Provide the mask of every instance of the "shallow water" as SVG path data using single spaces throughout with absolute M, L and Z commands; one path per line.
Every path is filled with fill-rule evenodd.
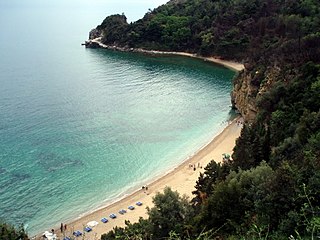
M 129 53 L 121 53 L 103 50 L 84 49 L 79 45 L 87 36 L 87 32 L 101 21 L 92 17 L 101 14 L 100 4 L 96 6 L 79 5 L 70 12 L 68 7 L 40 5 L 30 0 L 21 6 L 12 5 L 2 2 L 0 10 L 0 26 L 5 37 L 0 38 L 0 151 L 0 218 L 16 224 L 24 222 L 30 235 L 51 228 L 116 199 L 169 170 L 191 155 L 221 129 L 230 116 L 230 98 L 231 82 L 234 72 L 222 67 L 198 60 L 180 57 L 153 57 Z

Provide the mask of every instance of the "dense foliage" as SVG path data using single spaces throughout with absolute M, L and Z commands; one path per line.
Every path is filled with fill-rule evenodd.
M 27 240 L 29 239 L 22 225 L 18 228 L 15 228 L 15 227 L 9 224 L 2 222 L 0 222 L 0 239 L 7 240 L 16 240 L 18 239 L 23 240 Z
M 257 113 L 254 120 L 245 124 L 234 149 L 232 160 L 222 163 L 211 162 L 200 176 L 193 191 L 194 197 L 188 204 L 180 196 L 169 189 L 154 198 L 155 207 L 148 210 L 149 219 L 141 219 L 138 223 L 132 224 L 127 221 L 127 228 L 118 228 L 103 236 L 102 239 L 269 239 L 314 239 L 320 236 L 320 42 L 320 2 L 316 0 L 173 0 L 168 3 L 148 12 L 143 19 L 129 24 L 122 20 L 119 28 L 104 27 L 109 20 L 124 19 L 124 16 L 114 15 L 108 18 L 98 27 L 104 43 L 127 47 L 141 47 L 147 49 L 184 51 L 239 60 L 245 63 L 246 69 L 235 78 L 235 85 L 249 79 L 250 89 L 249 98 L 255 99 Z M 167 214 L 173 211 L 174 217 Z M 117 38 L 109 38 L 117 34 Z
M 214 55 L 241 60 L 248 57 L 260 59 L 262 54 L 263 58 L 271 57 L 275 52 L 277 57 L 292 61 L 304 61 L 304 58 L 319 60 L 320 53 L 318 47 L 320 43 L 320 34 L 319 29 L 320 21 L 319 0 L 208 0 L 183 0 L 179 1 L 172 1 L 146 14 L 143 19 L 129 24 L 125 21 L 118 21 L 125 16 L 115 15 L 109 16 L 97 29 L 103 32 L 103 43 L 131 47 L 141 47 L 149 49 L 188 51 L 208 55 Z

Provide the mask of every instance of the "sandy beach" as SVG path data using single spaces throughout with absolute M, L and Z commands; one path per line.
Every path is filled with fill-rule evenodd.
M 182 52 L 165 52 L 151 51 L 151 53 L 157 54 L 161 54 L 176 55 L 190 57 L 204 60 L 205 61 L 212 62 L 223 66 L 228 68 L 232 70 L 240 71 L 244 69 L 244 65 L 242 63 L 231 61 L 213 57 L 204 57 L 194 54 Z
M 86 41 L 85 45 L 90 47 L 91 44 L 94 44 L 96 48 L 97 46 L 101 48 L 125 52 L 133 52 L 147 54 L 163 56 L 173 55 L 189 57 L 200 59 L 218 64 L 226 67 L 232 70 L 239 71 L 243 70 L 244 68 L 244 64 L 237 62 L 223 59 L 215 57 L 203 57 L 196 54 L 184 52 L 164 51 L 147 50 L 138 48 L 125 48 L 116 46 L 112 46 L 106 45 L 100 42 L 101 38 L 97 38 L 95 39 Z
M 57 237 L 72 236 L 73 231 L 79 230 L 84 234 L 83 239 L 99 239 L 102 234 L 111 230 L 116 226 L 122 227 L 125 226 L 125 220 L 128 220 L 133 223 L 138 221 L 139 217 L 147 218 L 146 207 L 153 207 L 152 199 L 155 194 L 159 192 L 163 192 L 163 189 L 168 186 L 177 191 L 182 195 L 184 194 L 192 198 L 192 192 L 200 173 L 204 171 L 204 167 L 213 159 L 218 162 L 222 161 L 222 153 L 231 153 L 237 138 L 239 137 L 242 125 L 238 124 L 236 120 L 234 120 L 218 135 L 207 145 L 179 166 L 171 171 L 171 172 L 149 184 L 147 192 L 140 187 L 135 193 L 126 197 L 115 203 L 78 219 L 72 222 L 67 223 L 67 230 L 62 235 L 59 229 L 55 230 Z M 92 229 L 94 230 L 88 233 L 83 231 L 86 224 L 91 221 L 97 221 L 99 224 Z M 123 216 L 117 212 L 122 209 L 126 209 L 128 211 Z M 118 217 L 115 219 L 110 219 L 109 215 L 114 212 Z M 104 216 L 110 220 L 106 223 L 102 223 L 101 220 Z M 141 206 L 136 206 L 136 201 L 140 201 L 144 204 Z M 127 207 L 131 205 L 135 206 L 135 210 L 129 210 Z M 190 165 L 197 166 L 195 170 Z

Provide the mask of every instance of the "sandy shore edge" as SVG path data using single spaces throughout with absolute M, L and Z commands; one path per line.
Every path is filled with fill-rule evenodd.
M 155 180 L 148 185 L 148 192 L 142 189 L 138 189 L 133 193 L 112 204 L 97 210 L 71 222 L 67 223 L 67 230 L 62 234 L 59 229 L 54 230 L 60 240 L 67 236 L 72 236 L 73 231 L 80 230 L 84 235 L 82 239 L 99 239 L 102 234 L 111 230 L 116 226 L 121 227 L 125 227 L 125 220 L 128 220 L 133 223 L 138 221 L 140 217 L 147 218 L 146 206 L 151 207 L 153 206 L 152 199 L 158 192 L 162 192 L 165 187 L 168 186 L 177 191 L 182 195 L 187 195 L 191 200 L 193 190 L 200 173 L 204 171 L 204 167 L 213 159 L 218 162 L 222 161 L 222 153 L 232 153 L 232 150 L 235 145 L 235 141 L 239 137 L 242 126 L 239 122 L 239 117 L 233 121 L 219 134 L 213 138 L 213 140 L 200 150 L 193 156 L 185 161 L 180 165 L 165 175 Z M 100 223 L 89 233 L 82 231 L 89 221 L 96 221 Z M 125 209 L 128 211 L 123 216 L 117 212 L 121 209 Z M 114 212 L 118 217 L 115 219 L 110 219 L 109 215 Z M 109 222 L 107 223 L 102 223 L 100 219 L 104 217 L 108 218 Z M 136 206 L 135 203 L 140 200 L 143 204 L 142 206 Z M 129 210 L 127 206 L 134 205 L 135 210 Z M 37 235 L 34 239 L 41 239 L 41 235 Z M 196 166 L 195 170 L 190 165 Z
M 226 60 L 214 57 L 205 57 L 190 53 L 185 52 L 163 51 L 147 50 L 139 48 L 127 48 L 115 46 L 106 45 L 100 42 L 101 38 L 97 38 L 95 39 L 86 41 L 84 45 L 89 48 L 100 48 L 119 51 L 126 52 L 133 52 L 140 53 L 163 56 L 173 55 L 189 57 L 200 59 L 218 64 L 228 68 L 232 70 L 239 71 L 243 70 L 244 68 L 244 64 L 238 62 Z

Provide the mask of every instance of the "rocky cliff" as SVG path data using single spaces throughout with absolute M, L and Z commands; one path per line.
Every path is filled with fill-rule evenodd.
M 254 121 L 258 112 L 262 106 L 259 106 L 260 99 L 266 96 L 278 81 L 287 82 L 292 78 L 292 75 L 290 74 L 283 75 L 280 67 L 275 65 L 271 67 L 263 68 L 255 67 L 251 64 L 244 64 L 245 68 L 234 80 L 233 87 L 231 94 L 231 100 L 233 108 L 238 110 L 243 117 L 245 121 L 250 123 Z
M 247 69 L 244 69 L 235 80 L 234 83 L 233 89 L 231 93 L 231 100 L 233 108 L 238 110 L 239 112 L 243 117 L 246 122 L 251 122 L 254 120 L 257 113 L 256 99 L 257 95 L 258 88 L 253 85 L 252 82 L 252 77 L 250 73 Z

